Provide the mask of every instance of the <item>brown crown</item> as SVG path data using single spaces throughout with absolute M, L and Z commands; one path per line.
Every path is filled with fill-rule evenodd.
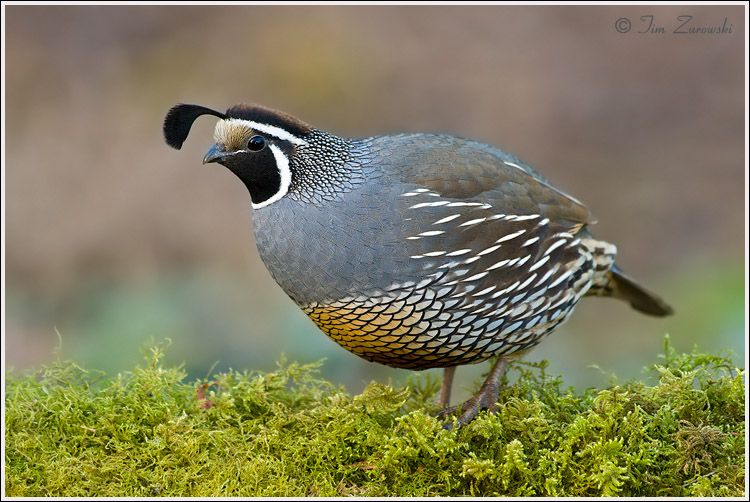
M 303 136 L 309 134 L 312 130 L 311 126 L 300 120 L 283 112 L 264 107 L 256 104 L 238 104 L 229 108 L 226 113 L 226 117 L 253 121 L 278 127 L 296 136 Z

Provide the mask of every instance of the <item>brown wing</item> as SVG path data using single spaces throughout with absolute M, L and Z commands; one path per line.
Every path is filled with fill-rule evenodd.
M 536 324 L 559 322 L 590 285 L 594 266 L 591 254 L 578 234 L 592 219 L 588 209 L 575 199 L 556 189 L 526 166 L 483 151 L 473 157 L 471 166 L 462 165 L 466 156 L 449 152 L 440 157 L 440 162 L 456 161 L 459 166 L 439 168 L 440 176 L 430 175 L 437 170 L 416 167 L 412 172 L 417 183 L 401 195 L 400 206 L 405 217 L 405 241 L 412 259 L 419 263 L 429 288 L 443 291 L 449 288 L 447 308 L 458 308 L 468 314 L 463 319 L 495 319 L 486 326 L 493 328 L 477 338 L 496 338 L 508 344 L 528 344 L 530 339 L 512 337 L 544 332 Z
M 553 220 L 540 212 L 506 212 L 488 203 L 469 201 L 457 201 L 434 196 L 432 192 L 424 192 L 414 197 L 405 212 L 410 224 L 405 240 L 411 259 L 418 261 L 425 277 L 431 271 L 433 277 L 440 277 L 438 284 L 456 286 L 457 292 L 474 293 L 485 290 L 495 295 L 503 289 L 520 291 L 537 283 L 547 288 L 555 279 L 577 265 L 581 252 L 580 247 L 581 241 L 576 235 L 585 224 L 560 219 Z
M 396 145 L 390 145 L 393 154 L 389 161 L 396 167 L 389 173 L 406 186 L 427 188 L 444 198 L 467 201 L 472 200 L 490 204 L 501 212 L 519 214 L 540 214 L 554 221 L 568 221 L 571 225 L 595 223 L 594 219 L 587 208 L 578 200 L 553 186 L 548 180 L 518 158 L 485 144 L 449 136 L 412 135 L 400 137 Z

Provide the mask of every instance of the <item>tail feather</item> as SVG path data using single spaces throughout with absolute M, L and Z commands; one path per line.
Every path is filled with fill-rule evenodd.
M 633 308 L 641 312 L 649 315 L 662 317 L 673 314 L 673 308 L 665 302 L 659 297 L 644 288 L 627 276 L 614 264 L 609 272 L 610 278 L 607 289 L 610 296 L 628 301 Z

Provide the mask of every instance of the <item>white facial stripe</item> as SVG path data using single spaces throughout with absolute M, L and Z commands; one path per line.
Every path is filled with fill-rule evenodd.
M 265 133 L 279 139 L 287 141 L 297 145 L 306 145 L 307 142 L 293 135 L 287 131 L 279 127 L 248 120 L 234 118 L 230 118 L 219 122 L 217 125 L 217 131 L 220 123 L 223 122 L 227 125 L 237 124 L 239 125 L 243 125 L 259 132 Z
M 279 200 L 286 195 L 291 184 L 291 172 L 289 166 L 289 160 L 279 148 L 275 145 L 269 143 L 269 147 L 273 154 L 280 177 L 280 186 L 278 192 L 266 200 L 258 204 L 252 203 L 253 209 L 260 209 L 269 205 Z

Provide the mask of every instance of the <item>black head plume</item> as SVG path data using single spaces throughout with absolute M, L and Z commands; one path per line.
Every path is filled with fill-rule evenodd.
M 225 114 L 199 105 L 185 104 L 177 104 L 169 110 L 165 118 L 163 128 L 166 143 L 170 146 L 176 149 L 180 149 L 188 135 L 194 121 L 201 115 L 212 115 L 224 119 L 228 118 Z

